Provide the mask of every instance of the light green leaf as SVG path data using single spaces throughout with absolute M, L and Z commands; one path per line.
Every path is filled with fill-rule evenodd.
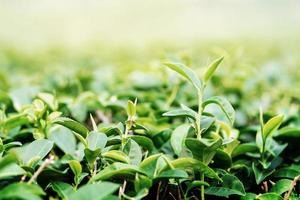
M 270 136 L 271 136 L 272 133 L 278 129 L 281 124 L 283 120 L 283 115 L 278 115 L 274 117 L 269 120 L 263 127 L 263 131 L 262 135 L 263 141 L 267 141 L 265 140 Z
M 53 122 L 53 123 L 58 124 L 59 124 L 66 127 L 79 134 L 83 137 L 85 138 L 87 135 L 89 131 L 85 126 L 78 122 L 69 118 L 63 117 L 58 117 L 60 118 L 56 118 Z
M 16 148 L 16 150 L 17 154 L 22 161 L 25 165 L 28 164 L 29 161 L 34 158 L 39 158 L 39 160 L 43 159 L 51 150 L 53 146 L 53 142 L 49 140 L 45 139 L 38 139 L 40 140 L 36 140 L 29 144 L 21 147 Z
M 229 101 L 225 98 L 220 96 L 215 96 L 210 98 L 209 98 L 203 102 L 202 107 L 203 105 L 203 110 L 207 105 L 211 104 L 215 104 L 219 106 L 224 113 L 225 115 L 232 125 L 234 125 L 233 124 L 235 120 L 235 112 L 232 106 Z
M 181 108 L 173 110 L 163 113 L 162 116 L 169 117 L 188 117 L 192 119 L 193 120 L 197 119 L 196 118 L 196 117 L 195 113 L 185 109 Z
M 143 156 L 142 151 L 140 147 L 134 140 L 128 139 L 128 140 L 125 145 L 123 150 L 128 156 L 130 160 L 130 164 L 137 165 L 141 162 Z
M 26 174 L 26 171 L 24 170 L 19 166 L 15 163 L 11 163 L 5 166 L 0 168 L 0 179 L 8 178 L 10 177 L 17 176 L 21 175 Z
M 79 178 L 82 172 L 82 167 L 80 163 L 76 160 L 71 160 L 70 162 L 69 160 L 69 165 L 76 178 Z
M 76 140 L 71 130 L 68 129 L 62 126 L 60 126 L 56 125 L 58 126 L 53 126 L 49 131 L 49 139 L 51 140 L 66 154 L 74 155 L 74 154 L 76 150 Z
M 183 64 L 179 63 L 164 63 L 164 65 L 165 65 L 171 69 L 175 71 L 184 77 L 185 77 L 199 92 L 202 86 L 201 82 L 196 73 L 195 73 L 188 67 Z
M 117 150 L 112 150 L 108 151 L 102 154 L 103 157 L 107 159 L 111 159 L 117 161 L 123 162 L 126 163 L 130 163 L 130 159 L 129 158 L 124 152 Z
M 106 134 L 99 132 L 93 131 L 87 136 L 86 140 L 88 144 L 88 148 L 93 151 L 99 148 L 101 149 L 105 149 L 104 148 L 106 144 L 108 139 L 106 135 Z
M 106 167 L 98 173 L 93 177 L 92 177 L 90 181 L 105 180 L 109 179 L 113 177 L 118 177 L 122 178 L 126 177 L 130 178 L 131 177 L 135 177 L 136 174 L 146 174 L 136 166 L 134 165 L 126 164 L 118 162 L 116 162 Z
M 50 109 L 54 111 L 58 109 L 58 103 L 54 96 L 52 94 L 48 93 L 40 92 L 42 93 L 38 93 L 37 97 L 42 100 L 48 105 Z
M 119 187 L 119 185 L 114 183 L 106 182 L 100 182 L 102 183 L 88 184 L 83 186 L 78 189 L 78 191 L 70 195 L 69 199 L 72 200 L 101 200 L 105 198 L 107 196 L 114 193 Z
M 204 74 L 203 79 L 204 82 L 207 83 L 213 75 L 215 71 L 224 58 L 225 57 L 220 57 L 222 58 L 219 58 L 213 61 L 207 68 Z
M 130 117 L 134 117 L 136 114 L 136 101 L 134 104 L 130 99 L 127 104 L 127 115 Z
M 190 126 L 189 124 L 184 124 L 179 126 L 172 132 L 172 134 L 170 140 L 171 145 L 176 155 L 180 155 L 181 152 L 184 144 L 185 139 L 188 133 Z

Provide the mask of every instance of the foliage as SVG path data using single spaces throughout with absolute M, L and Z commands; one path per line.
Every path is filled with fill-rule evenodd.
M 276 81 L 276 77 L 265 77 L 265 84 L 261 84 L 259 74 L 252 76 L 250 67 L 231 70 L 231 65 L 246 65 L 244 60 L 238 61 L 221 51 L 223 56 L 213 61 L 206 67 L 192 67 L 200 63 L 188 57 L 168 57 L 167 62 L 160 62 L 159 66 L 137 74 L 132 68 L 114 69 L 115 74 L 105 75 L 107 68 L 97 69 L 87 69 L 66 77 L 58 73 L 53 77 L 40 81 L 38 87 L 33 83 L 24 87 L 8 83 L 3 78 L 0 90 L 0 199 L 144 199 L 224 199 L 299 199 L 299 178 L 300 172 L 299 141 L 300 137 L 299 96 L 296 89 L 282 89 Z M 259 96 L 267 95 L 269 103 L 259 110 Z M 238 79 L 236 73 L 247 72 L 248 77 Z M 10 68 L 3 71 L 9 79 Z M 289 79 L 297 75 L 291 73 Z

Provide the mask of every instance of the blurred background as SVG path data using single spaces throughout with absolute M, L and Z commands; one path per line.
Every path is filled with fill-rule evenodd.
M 206 39 L 234 39 L 238 38 L 257 39 L 262 38 L 266 40 L 274 39 L 280 42 L 287 42 L 286 39 L 292 40 L 298 40 L 300 33 L 300 2 L 296 0 L 210 0 L 162 0 L 158 1 L 148 0 L 141 1 L 137 0 L 47 0 L 41 1 L 35 0 L 0 0 L 0 42 L 8 47 L 13 45 L 19 49 L 57 45 L 77 47 L 95 42 L 100 43 L 134 45 L 148 45 L 154 42 L 183 43 Z
M 263 101 L 266 105 L 281 104 L 283 100 L 287 105 L 296 98 L 300 96 L 300 50 L 300 2 L 296 0 L 196 0 L 162 0 L 158 1 L 148 0 L 42 0 L 0 0 L 0 89 L 6 91 L 25 86 L 35 86 L 51 91 L 61 88 L 73 88 L 67 84 L 74 84 L 84 90 L 98 90 L 90 85 L 109 85 L 114 80 L 119 84 L 111 84 L 114 89 L 123 89 L 122 84 L 146 83 L 145 79 L 151 83 L 165 81 L 164 68 L 161 63 L 167 60 L 178 61 L 194 68 L 200 73 L 207 64 L 217 57 L 225 56 L 225 60 L 216 78 L 215 88 L 221 93 L 226 93 L 226 89 L 248 94 L 246 103 L 249 101 L 255 107 Z

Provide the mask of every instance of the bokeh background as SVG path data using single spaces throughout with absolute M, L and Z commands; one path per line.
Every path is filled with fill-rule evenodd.
M 300 90 L 300 2 L 296 0 L 191 0 L 143 0 L 46 0 L 42 1 L 34 0 L 0 0 L 0 90 L 10 91 L 20 87 L 37 86 L 50 91 L 58 87 L 69 88 L 68 84 L 74 84 L 78 79 L 86 90 L 98 90 L 90 85 L 110 85 L 114 88 L 124 89 L 121 84 L 133 84 L 137 82 L 146 82 L 165 81 L 164 68 L 161 63 L 167 60 L 180 61 L 194 68 L 200 74 L 208 63 L 219 56 L 226 56 L 223 66 L 219 69 L 215 84 L 219 94 L 234 90 L 247 95 L 242 99 L 250 111 L 257 108 L 259 104 L 264 104 L 268 107 L 290 110 L 291 102 L 299 102 Z M 112 80 L 121 81 L 115 85 Z
M 300 27 L 300 3 L 296 0 L 220 0 L 162 0 L 158 1 L 148 0 L 141 1 L 137 0 L 47 0 L 40 1 L 35 0 L 0 0 L 0 42 L 8 46 L 13 45 L 19 48 L 42 47 L 49 45 L 59 45 L 77 47 L 87 43 L 104 42 L 109 44 L 146 45 L 159 41 L 173 43 L 180 43 L 193 42 L 200 39 L 227 39 L 234 40 L 238 38 L 274 40 L 280 42 L 287 42 L 286 39 L 293 40 L 299 39 Z

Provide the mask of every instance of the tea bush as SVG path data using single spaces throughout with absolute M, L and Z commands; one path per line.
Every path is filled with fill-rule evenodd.
M 0 199 L 24 199 L 28 200 L 49 199 L 87 200 L 114 199 L 235 199 L 252 200 L 299 199 L 300 159 L 299 153 L 300 123 L 299 59 L 295 56 L 292 64 L 285 61 L 284 54 L 271 52 L 264 56 L 257 50 L 245 50 L 252 55 L 241 54 L 239 49 L 228 51 L 215 49 L 210 53 L 203 53 L 200 60 L 195 53 L 197 49 L 193 47 L 191 54 L 181 53 L 164 56 L 148 53 L 148 57 L 135 62 L 132 55 L 126 51 L 112 56 L 102 56 L 103 62 L 94 55 L 87 54 L 81 57 L 71 56 L 67 59 L 64 51 L 54 54 L 50 51 L 34 55 L 44 55 L 43 59 L 9 50 L 2 50 L 0 80 Z M 118 67 L 104 66 L 112 59 Z M 152 60 L 147 66 L 146 60 L 154 59 L 155 55 L 162 59 Z M 203 66 L 208 57 L 212 61 Z

